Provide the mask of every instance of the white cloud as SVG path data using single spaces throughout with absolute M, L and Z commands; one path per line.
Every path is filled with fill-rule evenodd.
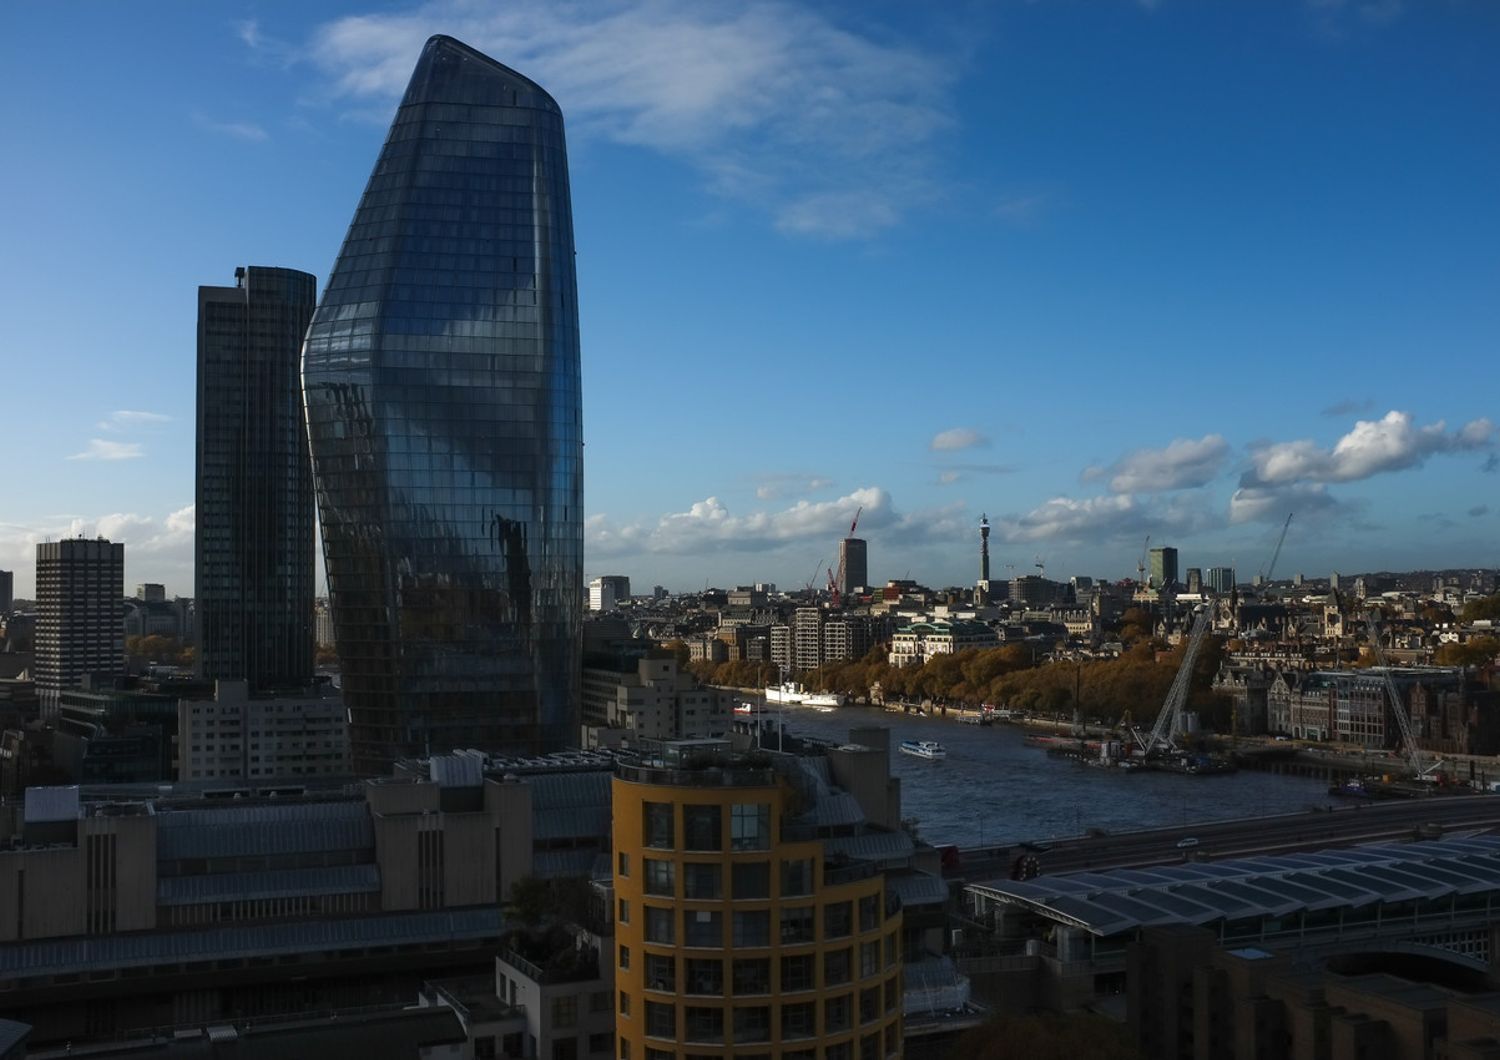
M 1107 468 L 1090 468 L 1084 474 L 1085 481 L 1109 476 L 1109 488 L 1116 493 L 1160 492 L 1199 487 L 1211 481 L 1222 467 L 1231 449 L 1224 438 L 1216 433 L 1197 439 L 1177 439 L 1162 449 L 1140 449 L 1126 455 Z
M 119 431 L 151 427 L 170 422 L 172 417 L 165 414 L 136 410 L 117 410 L 98 423 L 96 428 L 107 431 Z
M 260 125 L 250 122 L 218 121 L 196 111 L 193 115 L 193 122 L 200 128 L 206 131 L 227 136 L 249 142 L 263 142 L 269 139 L 269 133 Z
M 758 499 L 767 501 L 789 496 L 802 496 L 826 490 L 834 484 L 830 478 L 814 474 L 792 473 L 766 473 L 755 476 L 756 487 L 755 492 Z
M 264 39 L 258 21 L 254 19 L 248 19 L 235 22 L 235 33 L 245 45 L 253 50 L 262 46 Z
M 430 0 L 404 12 L 340 18 L 315 30 L 307 52 L 332 80 L 333 95 L 366 104 L 396 100 L 405 87 L 424 40 L 433 33 L 449 33 L 534 78 L 559 100 L 574 138 L 598 138 L 655 150 L 694 166 L 714 193 L 763 209 L 782 232 L 837 238 L 864 237 L 899 223 L 905 210 L 935 194 L 929 166 L 934 138 L 953 124 L 949 94 L 959 64 L 952 57 L 929 53 L 912 43 L 847 29 L 819 11 L 771 0 L 709 5 L 689 0 L 662 0 L 641 6 L 613 0 L 590 4 L 561 4 L 537 0 L 483 6 L 464 0 Z
M 1128 494 L 1080 499 L 1058 496 L 1022 515 L 1003 518 L 996 523 L 1000 539 L 1011 543 L 1053 541 L 1095 543 L 1157 531 L 1181 532 L 1205 527 L 1209 521 L 1202 509 L 1177 500 L 1154 500 L 1147 506 Z
M 122 442 L 95 438 L 90 440 L 86 449 L 68 456 L 68 460 L 101 460 L 112 461 L 142 458 L 144 454 L 142 444 L 133 442 Z
M 1053 195 L 1045 193 L 1019 194 L 1005 197 L 994 208 L 995 216 L 1007 224 L 1020 228 L 1031 227 L 1039 222 L 1053 205 Z
M 1281 522 L 1291 512 L 1304 521 L 1315 514 L 1339 510 L 1346 507 L 1320 483 L 1293 483 L 1281 485 L 1243 485 L 1234 491 L 1229 501 L 1228 518 L 1231 525 L 1254 521 Z
M 81 536 L 90 537 L 100 536 L 125 544 L 127 590 L 137 581 L 154 581 L 166 583 L 175 594 L 191 595 L 193 588 L 195 509 L 191 504 L 160 517 L 119 512 L 93 517 L 69 516 L 46 520 L 42 525 L 28 526 L 0 524 L 0 568 L 11 569 L 17 573 L 17 595 L 26 596 L 34 593 L 35 546 L 41 542 Z
M 933 437 L 929 446 L 932 451 L 956 451 L 989 444 L 988 438 L 976 430 L 969 428 L 957 427 L 940 432 Z
M 1492 421 L 1480 418 L 1449 434 L 1443 421 L 1417 428 L 1410 413 L 1392 410 L 1379 420 L 1361 420 L 1329 450 L 1309 440 L 1265 444 L 1251 448 L 1252 471 L 1242 483 L 1250 487 L 1305 482 L 1327 483 L 1357 481 L 1382 473 L 1417 467 L 1434 454 L 1483 449 L 1492 443 L 1495 430 Z
M 959 471 L 953 470 L 947 470 L 940 473 L 938 480 L 939 484 L 946 485 L 951 484 L 959 480 L 961 476 Z

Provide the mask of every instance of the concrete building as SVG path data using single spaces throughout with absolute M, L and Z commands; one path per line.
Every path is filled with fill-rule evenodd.
M 0 614 L 8 613 L 12 610 L 14 603 L 14 576 L 12 571 L 0 570 Z
M 314 622 L 315 636 L 315 643 L 320 647 L 332 647 L 335 643 L 335 634 L 333 618 L 330 606 L 326 598 L 320 598 L 315 605 L 315 618 Z
M 825 615 L 822 609 L 817 607 L 800 607 L 793 613 L 791 626 L 792 638 L 792 670 L 797 671 L 817 669 L 823 662 L 823 630 Z
M 1282 671 L 1275 674 L 1266 692 L 1267 725 L 1270 731 L 1313 740 L 1335 740 L 1379 749 L 1398 746 L 1400 737 L 1382 667 L 1353 670 Z M 1494 722 L 1472 717 L 1462 669 L 1401 667 L 1388 671 L 1419 742 L 1425 749 L 1454 753 L 1495 753 L 1470 749 L 1493 744 Z
M 576 753 L 553 760 L 491 759 L 467 753 L 408 764 L 394 777 L 351 786 L 299 783 L 28 789 L 24 807 L 6 806 L 0 818 L 0 971 L 7 1013 L 34 1026 L 32 1046 L 127 1034 L 132 1030 L 203 1022 L 234 1023 L 262 1015 L 412 1001 L 425 978 L 491 972 L 505 922 L 498 904 L 520 877 L 589 876 L 609 829 L 611 758 Z
M 160 583 L 137 583 L 135 598 L 144 602 L 166 602 L 167 598 L 164 585 Z
M 1008 585 L 1008 597 L 1011 603 L 1030 607 L 1051 604 L 1061 597 L 1061 587 L 1058 583 L 1037 575 L 1024 575 L 1011 579 Z
M 847 598 L 857 590 L 868 586 L 868 557 L 867 540 L 850 537 L 840 541 L 839 562 L 839 569 L 842 573 L 842 580 L 838 586 L 841 595 Z
M 607 612 L 615 610 L 621 603 L 628 602 L 631 595 L 629 578 L 625 576 L 608 575 L 592 579 L 589 588 L 589 610 L 596 612 Z
M 300 377 L 302 344 L 316 302 L 317 278 L 296 270 L 250 266 L 236 269 L 234 287 L 203 286 L 198 288 L 195 591 L 198 610 L 197 675 L 206 680 L 245 680 L 256 693 L 305 688 L 313 676 L 313 634 L 315 521 L 313 485 Z
M 828 753 L 825 770 L 794 755 L 735 753 L 727 740 L 667 743 L 622 763 L 613 784 L 613 827 L 618 1054 L 643 1058 L 679 1050 L 696 1055 L 731 1058 L 758 1052 L 778 1056 L 892 1057 L 902 1053 L 904 921 L 900 886 L 889 880 L 880 860 L 853 860 L 851 849 L 902 845 L 911 859 L 910 839 L 888 818 L 899 811 L 899 795 L 888 775 L 888 747 L 847 745 Z M 832 838 L 834 818 L 856 822 L 847 839 Z
M 930 656 L 968 650 L 998 647 L 1000 640 L 994 629 L 982 622 L 957 620 L 950 622 L 918 622 L 899 628 L 893 635 L 889 660 L 892 666 L 922 665 Z
M 1166 546 L 1151 549 L 1149 555 L 1149 586 L 1155 590 L 1179 584 L 1178 551 L 1175 547 Z
M 794 668 L 793 632 L 791 625 L 777 624 L 770 628 L 768 638 L 771 662 L 783 673 L 790 673 Z
M 823 647 L 822 656 L 825 663 L 854 660 L 862 658 L 874 644 L 873 630 L 874 626 L 870 616 L 859 614 L 837 614 L 828 617 L 823 626 Z
M 1165 1060 L 1258 1060 L 1263 1057 L 1354 1060 L 1435 1056 L 1468 1060 L 1493 1057 L 1500 1049 L 1500 994 L 1472 992 L 1383 973 L 1346 974 L 1293 961 L 1292 956 L 1253 946 L 1226 949 L 1210 930 L 1183 925 L 1145 928 L 1129 949 L 1128 1016 L 1132 1036 L 1144 1055 Z M 1412 975 L 1423 969 L 1411 962 Z
M 184 699 L 179 702 L 177 734 L 178 754 L 177 780 L 186 781 L 225 779 L 259 781 L 271 778 L 296 778 L 349 775 L 350 767 L 346 713 L 335 688 L 317 689 L 318 694 L 283 697 L 252 697 L 245 681 L 218 681 L 212 700 Z
M 724 735 L 730 728 L 732 702 L 715 688 L 702 685 L 693 674 L 679 669 L 677 659 L 668 652 L 637 651 L 587 655 L 583 675 L 583 744 L 588 748 L 617 747 L 627 741 L 633 746 L 641 739 L 670 740 Z
M 125 671 L 124 632 L 124 546 L 104 539 L 76 538 L 36 545 L 37 620 L 35 638 L 34 680 L 44 700 L 63 689 L 78 685 L 85 675 L 122 676 Z

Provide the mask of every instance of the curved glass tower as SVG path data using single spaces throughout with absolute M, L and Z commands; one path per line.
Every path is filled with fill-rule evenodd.
M 562 114 L 541 87 L 448 36 L 427 41 L 307 333 L 302 366 L 311 450 L 354 765 L 363 772 L 382 772 L 394 757 L 459 748 L 550 749 L 578 741 L 582 587 L 582 461 L 580 363 L 571 210 Z

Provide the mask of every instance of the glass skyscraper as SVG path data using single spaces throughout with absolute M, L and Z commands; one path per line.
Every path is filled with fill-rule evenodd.
M 315 524 L 313 488 L 299 374 L 300 349 L 316 302 L 316 277 L 293 269 L 253 267 L 236 269 L 235 287 L 202 286 L 198 296 L 197 445 L 195 567 L 198 675 L 208 679 L 246 680 L 255 692 L 300 689 L 312 682 L 314 666 Z
M 304 347 L 304 388 L 337 647 L 356 769 L 380 772 L 394 757 L 456 748 L 549 749 L 577 742 L 581 672 L 582 478 L 580 362 L 571 210 L 562 114 L 540 86 L 455 40 L 438 35 L 426 44 L 340 252 Z

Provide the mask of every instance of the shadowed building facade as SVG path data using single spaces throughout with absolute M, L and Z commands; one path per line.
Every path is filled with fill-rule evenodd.
M 460 747 L 542 749 L 577 743 L 581 661 L 582 540 L 581 391 L 572 223 L 562 112 L 535 83 L 450 38 L 438 36 L 423 51 L 307 334 L 302 371 L 333 618 L 355 769 L 380 772 L 395 756 Z
M 195 586 L 198 622 L 197 671 L 205 679 L 246 681 L 252 693 L 304 688 L 312 681 L 314 667 L 315 525 L 312 481 L 299 372 L 300 350 L 316 301 L 316 277 L 293 269 L 253 267 L 236 269 L 235 287 L 200 286 L 198 300 Z

